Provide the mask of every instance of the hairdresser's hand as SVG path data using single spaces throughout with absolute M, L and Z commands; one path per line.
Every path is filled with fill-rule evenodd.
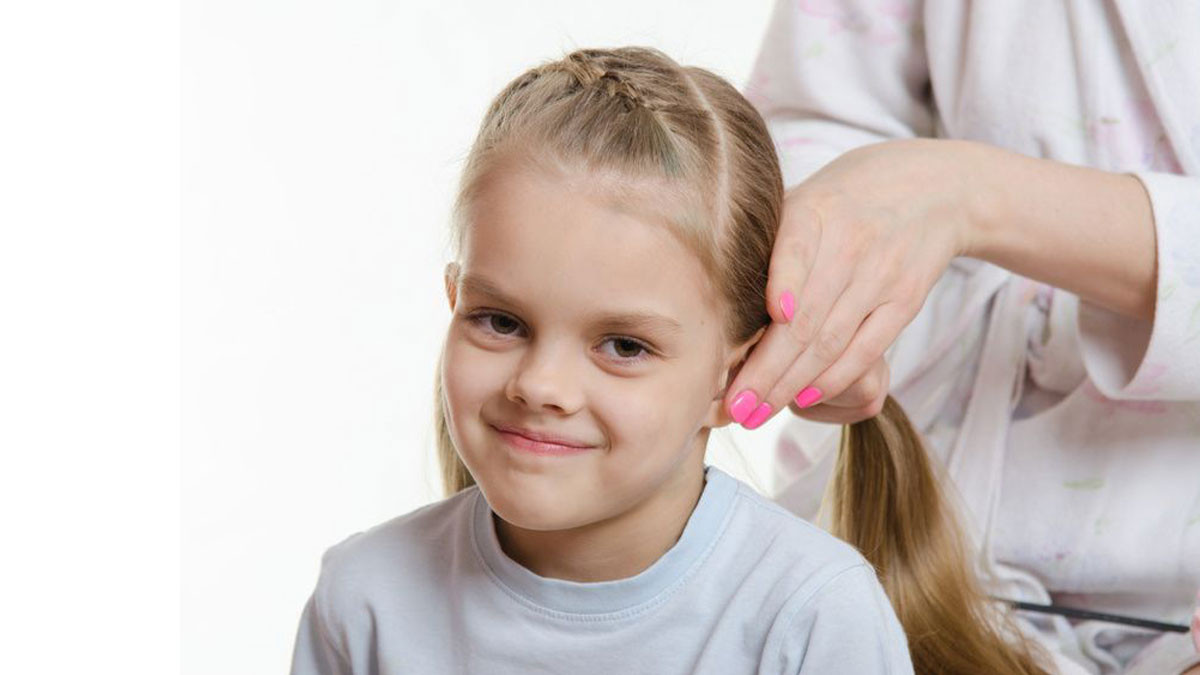
M 752 430 L 787 404 L 798 415 L 817 421 L 848 424 L 875 416 L 881 411 L 890 383 L 884 353 L 924 304 L 927 294 L 953 258 L 966 250 L 969 181 L 968 148 L 960 141 L 915 139 L 880 143 L 846 152 L 787 193 L 769 271 L 766 305 L 773 321 L 729 387 L 725 401 L 730 416 Z

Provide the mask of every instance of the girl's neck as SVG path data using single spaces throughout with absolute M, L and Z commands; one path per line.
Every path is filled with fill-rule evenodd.
M 651 566 L 678 541 L 699 499 L 705 485 L 702 441 L 699 461 L 685 460 L 680 470 L 647 499 L 614 517 L 584 526 L 567 530 L 541 531 L 523 529 L 510 524 L 493 514 L 497 537 L 506 555 L 539 576 L 581 582 L 607 581 L 632 577 Z

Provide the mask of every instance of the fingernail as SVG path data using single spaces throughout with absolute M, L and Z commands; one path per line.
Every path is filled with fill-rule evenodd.
M 772 411 L 771 406 L 766 403 L 762 403 L 746 420 L 743 424 L 744 428 L 751 430 L 756 428 L 762 424 L 770 415 Z
M 799 408 L 806 408 L 815 403 L 821 398 L 822 392 L 815 387 L 809 386 L 802 390 L 796 397 L 796 402 Z
M 786 320 L 790 322 L 794 314 L 795 304 L 794 297 L 790 291 L 784 291 L 780 298 L 780 306 Z
M 729 412 L 734 421 L 740 424 L 748 418 L 757 405 L 758 401 L 756 396 L 751 390 L 744 390 L 735 397 L 730 406 Z

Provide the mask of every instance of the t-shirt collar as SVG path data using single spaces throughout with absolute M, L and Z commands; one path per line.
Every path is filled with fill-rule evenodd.
M 571 615 L 590 615 L 616 613 L 634 613 L 660 602 L 685 583 L 699 568 L 717 542 L 726 524 L 737 489 L 736 480 L 716 467 L 706 466 L 705 485 L 678 541 L 651 566 L 632 577 L 604 582 L 580 582 L 542 577 L 509 558 L 501 549 L 495 530 L 490 507 L 478 488 L 474 497 L 472 527 L 475 546 L 486 571 L 503 589 L 521 601 L 549 611 Z

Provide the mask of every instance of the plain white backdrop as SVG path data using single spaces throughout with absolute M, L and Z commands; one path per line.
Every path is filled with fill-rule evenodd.
M 165 674 L 178 669 L 180 640 L 179 265 L 179 7 L 160 0 L 120 0 L 104 3 L 64 0 L 51 3 L 0 2 L 0 530 L 5 541 L 0 566 L 0 671 L 25 675 L 73 673 Z
M 740 87 L 748 77 L 772 3 L 663 0 L 480 2 L 298 2 L 294 0 L 211 0 L 184 4 L 182 41 L 183 238 L 182 277 L 183 568 L 182 623 L 184 673 L 232 675 L 286 672 L 302 606 L 315 583 L 321 552 L 351 534 L 439 498 L 432 438 L 432 387 L 436 357 L 449 319 L 441 273 L 449 257 L 446 223 L 461 164 L 489 99 L 522 70 L 580 47 L 632 44 L 657 46 L 682 63 L 710 68 Z M 770 488 L 769 454 L 781 417 L 753 433 L 738 430 L 714 434 L 709 459 L 763 489 Z

